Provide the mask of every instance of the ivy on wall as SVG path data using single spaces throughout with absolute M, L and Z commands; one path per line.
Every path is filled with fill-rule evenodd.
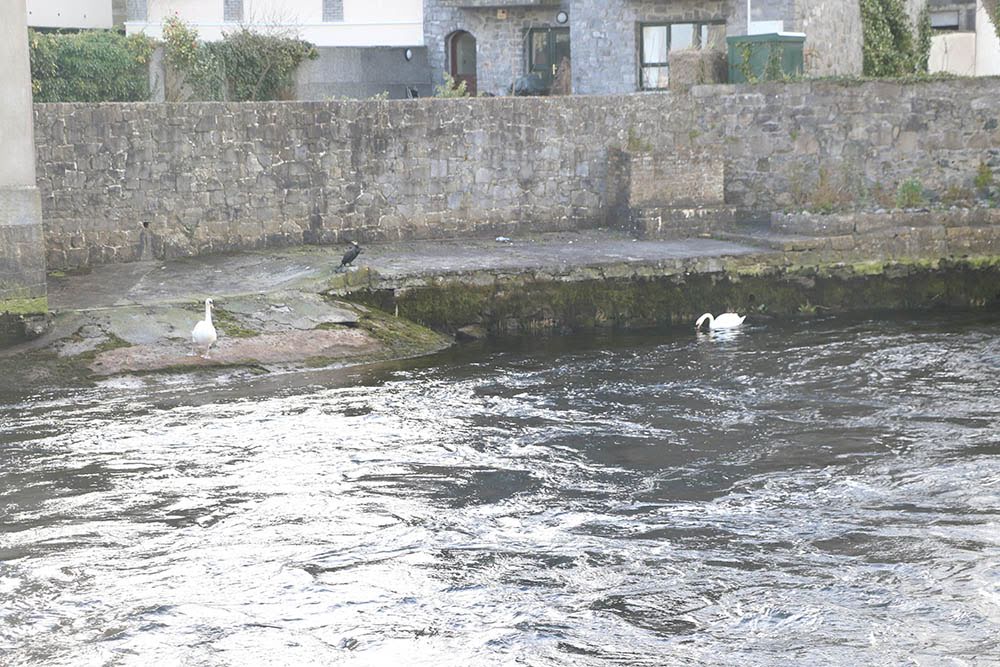
M 926 4 L 920 14 L 915 35 L 901 0 L 860 0 L 863 31 L 863 75 L 874 77 L 898 77 L 926 73 L 931 41 L 931 29 L 929 12 Z
M 318 58 L 318 52 L 312 44 L 299 39 L 256 32 L 245 27 L 225 34 L 221 41 L 206 43 L 199 42 L 197 31 L 174 15 L 165 21 L 163 27 L 166 58 L 169 65 L 181 76 L 195 98 L 205 100 L 249 101 L 283 99 L 289 97 L 295 70 L 304 60 Z
M 1000 37 L 1000 23 L 998 23 L 998 19 L 1000 19 L 1000 0 L 983 0 L 983 6 L 993 25 L 996 34 Z
M 74 102 L 143 101 L 149 98 L 148 70 L 147 65 L 154 49 L 154 42 L 142 35 L 127 37 L 117 31 L 97 30 L 74 33 L 42 33 L 29 29 L 29 49 L 33 96 L 35 102 Z

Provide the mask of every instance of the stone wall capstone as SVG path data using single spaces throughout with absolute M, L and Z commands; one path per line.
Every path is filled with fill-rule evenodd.
M 1000 170 L 1000 91 L 991 79 L 958 79 L 915 84 L 814 82 L 744 86 L 695 86 L 688 94 L 657 93 L 610 96 L 438 100 L 156 104 L 35 104 L 37 164 L 49 265 L 54 268 L 296 244 L 517 233 L 618 225 L 625 181 L 617 176 L 615 155 L 640 152 L 652 159 L 647 172 L 665 181 L 699 173 L 719 174 L 710 164 L 692 168 L 677 156 L 707 154 L 721 156 L 724 205 L 762 211 L 802 209 L 832 192 L 853 201 L 870 203 L 912 177 L 932 192 L 972 191 L 980 164 Z M 650 202 L 656 197 L 652 180 L 644 185 Z M 663 185 L 664 194 L 677 191 L 674 183 Z

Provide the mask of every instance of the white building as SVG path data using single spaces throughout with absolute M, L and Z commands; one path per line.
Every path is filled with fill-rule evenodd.
M 207 41 L 220 40 L 226 32 L 243 28 L 303 39 L 319 47 L 320 59 L 303 63 L 297 72 L 296 97 L 300 99 L 363 98 L 387 93 L 392 98 L 430 95 L 430 76 L 423 40 L 423 0 L 128 0 L 128 19 L 125 24 L 127 34 L 143 33 L 155 39 L 162 39 L 162 23 L 165 18 L 175 14 L 197 30 L 201 39 Z
M 26 0 L 27 26 L 34 28 L 69 29 L 109 29 L 120 23 L 124 18 L 126 0 Z
M 160 38 L 163 19 L 175 14 L 197 29 L 202 39 L 209 41 L 221 39 L 224 32 L 241 25 L 260 30 L 289 31 L 319 47 L 418 47 L 423 45 L 423 4 L 421 0 L 132 0 L 126 27 L 127 33 L 143 32 L 151 37 Z
M 970 8 L 974 4 L 974 15 L 971 9 L 966 12 L 970 20 L 966 20 L 962 12 L 954 8 L 967 3 L 954 3 L 950 6 L 936 8 L 932 4 L 931 19 L 936 33 L 932 38 L 928 68 L 930 72 L 945 72 L 963 76 L 988 76 L 1000 74 L 1000 43 L 994 26 L 983 6 L 983 0 L 968 3 Z

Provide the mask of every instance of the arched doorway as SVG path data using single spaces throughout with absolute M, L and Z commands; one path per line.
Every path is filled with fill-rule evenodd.
M 450 34 L 447 41 L 450 73 L 456 84 L 462 81 L 466 82 L 466 91 L 473 96 L 477 95 L 476 83 L 476 73 L 477 69 L 476 56 L 476 39 L 469 33 L 465 31 L 457 31 Z

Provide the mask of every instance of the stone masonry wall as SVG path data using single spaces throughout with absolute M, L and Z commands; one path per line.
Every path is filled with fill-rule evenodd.
M 570 15 L 572 60 L 573 64 L 573 91 L 582 94 L 620 94 L 633 92 L 639 89 L 639 22 L 726 22 L 731 10 L 731 0 L 679 0 L 668 2 L 657 0 L 630 0 L 626 2 L 608 2 L 604 0 L 577 0 Z
M 806 40 L 804 45 L 805 71 L 808 76 L 857 75 L 862 74 L 862 28 L 859 2 L 845 2 L 841 0 L 795 0 L 795 19 L 787 24 L 785 30 L 806 33 Z
M 798 208 L 831 196 L 870 201 L 913 177 L 935 192 L 972 188 L 980 163 L 1000 169 L 1000 91 L 991 79 L 966 79 L 905 85 L 881 82 L 847 85 L 824 82 L 746 86 L 695 86 L 689 94 L 446 100 L 156 104 L 58 104 L 34 106 L 38 176 L 50 269 L 289 244 L 510 233 L 617 225 L 623 186 L 608 167 L 613 153 L 641 153 L 663 163 L 649 170 L 666 182 L 697 172 L 676 156 L 707 154 L 721 156 L 725 205 L 765 211 Z
M 595 99 L 565 108 L 551 99 L 449 100 L 162 104 L 36 104 L 37 154 L 50 268 L 295 244 L 442 236 L 538 229 L 564 229 L 605 223 L 602 205 L 607 150 L 600 144 L 581 141 L 581 136 L 613 114 L 616 100 Z
M 724 163 L 717 151 L 694 151 L 683 149 L 676 149 L 668 153 L 638 153 L 631 156 L 628 182 L 622 186 L 626 191 L 629 208 L 660 207 L 708 207 L 724 205 Z

